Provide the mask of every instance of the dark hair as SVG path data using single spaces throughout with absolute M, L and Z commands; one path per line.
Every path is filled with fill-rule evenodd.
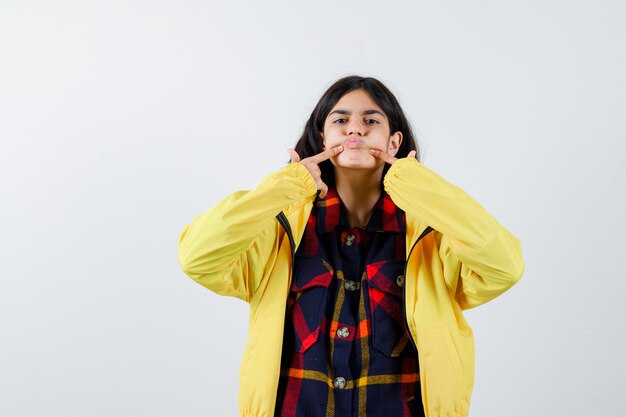
M 335 105 L 346 93 L 358 89 L 364 89 L 376 104 L 383 110 L 389 120 L 390 130 L 390 135 L 398 131 L 402 133 L 403 137 L 402 142 L 396 156 L 398 158 L 406 157 L 411 150 L 416 150 L 416 159 L 420 161 L 420 151 L 415 141 L 410 124 L 406 118 L 403 111 L 394 95 L 385 85 L 375 78 L 352 75 L 339 79 L 329 87 L 319 100 L 306 123 L 302 134 L 294 149 L 302 159 L 315 155 L 323 151 L 323 141 L 321 135 L 327 115 Z M 335 184 L 333 165 L 329 159 L 319 164 L 322 180 L 329 186 Z M 389 168 L 390 164 L 384 164 L 383 177 Z

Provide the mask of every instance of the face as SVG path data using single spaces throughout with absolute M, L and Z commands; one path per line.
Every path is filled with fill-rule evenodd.
M 324 123 L 324 129 L 322 135 L 324 150 L 342 144 L 345 150 L 330 160 L 336 167 L 347 168 L 374 169 L 383 165 L 384 161 L 370 154 L 369 149 L 376 149 L 384 151 L 393 156 L 397 153 L 402 140 L 402 132 L 396 132 L 390 135 L 390 126 L 386 115 L 380 107 L 373 101 L 365 90 L 357 89 L 346 93 L 335 105 L 329 113 Z

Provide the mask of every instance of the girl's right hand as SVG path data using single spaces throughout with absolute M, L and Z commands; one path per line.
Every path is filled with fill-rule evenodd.
M 294 149 L 288 149 L 288 152 L 291 158 L 291 163 L 299 162 L 307 168 L 311 174 L 319 190 L 321 190 L 319 197 L 324 198 L 328 190 L 327 185 L 321 180 L 321 171 L 318 164 L 338 154 L 343 151 L 343 145 L 339 145 L 332 148 L 327 149 L 322 152 L 302 160 Z

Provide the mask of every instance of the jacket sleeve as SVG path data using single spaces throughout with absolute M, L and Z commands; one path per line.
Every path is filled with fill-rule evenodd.
M 184 273 L 203 286 L 220 295 L 232 296 L 249 302 L 256 288 L 273 264 L 279 248 L 279 230 L 280 226 L 275 217 L 281 211 L 314 199 L 317 191 L 317 186 L 308 170 L 301 163 L 291 163 L 283 168 L 266 176 L 254 189 L 235 192 L 192 220 L 190 224 L 186 225 L 179 236 L 178 247 L 179 262 Z
M 525 268 L 520 241 L 505 228 L 476 201 L 460 188 L 448 182 L 440 176 L 413 158 L 401 158 L 392 164 L 384 178 L 384 186 L 386 191 L 397 205 L 406 212 L 411 212 L 442 235 L 438 251 L 444 267 L 459 275 L 455 290 L 455 299 L 463 310 L 475 307 L 492 300 L 515 284 L 522 276 Z

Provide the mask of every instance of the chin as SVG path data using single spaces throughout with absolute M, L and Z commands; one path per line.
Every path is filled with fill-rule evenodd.
M 378 167 L 379 161 L 375 157 L 370 154 L 368 150 L 361 150 L 363 151 L 346 153 L 345 151 L 336 157 L 331 159 L 334 166 L 342 168 L 363 169 L 374 169 Z

